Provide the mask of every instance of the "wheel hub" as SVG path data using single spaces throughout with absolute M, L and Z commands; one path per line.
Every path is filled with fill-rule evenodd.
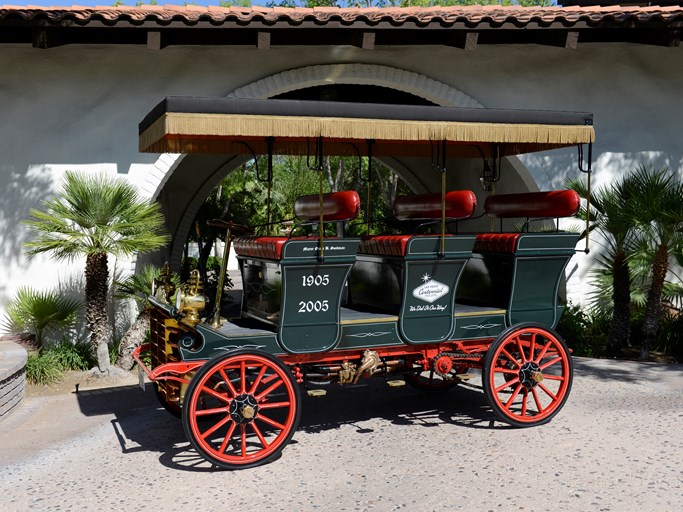
M 258 404 L 256 400 L 252 395 L 247 394 L 243 394 L 235 397 L 230 406 L 230 414 L 232 419 L 237 423 L 243 424 L 251 422 L 256 416 L 258 412 Z
M 529 389 L 533 388 L 539 383 L 543 381 L 543 374 L 539 367 L 537 363 L 533 362 L 526 362 L 521 368 L 519 372 L 519 379 L 522 385 Z
M 434 368 L 437 374 L 442 377 L 447 377 L 453 368 L 452 360 L 449 356 L 445 355 L 438 355 L 434 360 Z

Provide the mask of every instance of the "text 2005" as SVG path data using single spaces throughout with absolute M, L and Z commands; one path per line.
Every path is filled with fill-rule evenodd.
M 299 308 L 298 313 L 325 312 L 329 310 L 329 300 L 324 300 L 320 301 L 299 301 Z

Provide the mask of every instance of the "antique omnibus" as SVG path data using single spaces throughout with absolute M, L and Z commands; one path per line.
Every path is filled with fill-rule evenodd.
M 502 421 L 521 428 L 547 423 L 563 408 L 573 383 L 570 349 L 554 329 L 564 308 L 557 299 L 567 263 L 576 251 L 579 234 L 560 230 L 558 218 L 573 216 L 581 206 L 574 190 L 489 195 L 480 202 L 472 190 L 447 190 L 447 159 L 455 156 L 495 162 L 483 180 L 498 180 L 502 157 L 566 147 L 589 145 L 588 165 L 580 155 L 579 168 L 590 176 L 590 150 L 594 137 L 591 113 L 525 111 L 299 101 L 210 98 L 165 98 L 140 124 L 141 151 L 152 152 L 267 155 L 270 163 L 274 154 L 306 155 L 311 168 L 320 171 L 323 155 L 349 155 L 353 148 L 366 148 L 370 157 L 403 156 L 427 158 L 441 179 L 441 192 L 398 197 L 393 206 L 394 215 L 412 228 L 402 234 L 344 235 L 343 224 L 357 218 L 361 207 L 358 192 L 349 190 L 301 196 L 294 205 L 295 226 L 287 236 L 258 236 L 226 219 L 215 222 L 226 230 L 223 278 L 229 249 L 236 251 L 244 290 L 239 314 L 225 319 L 221 314 L 222 279 L 212 308 L 208 308 L 197 273 L 170 304 L 171 285 L 168 278 L 158 280 L 152 301 L 151 342 L 137 349 L 134 357 L 154 385 L 160 401 L 171 412 L 180 416 L 189 443 L 209 462 L 226 469 L 248 468 L 274 460 L 292 438 L 301 417 L 301 386 L 314 394 L 322 383 L 354 384 L 369 377 L 385 379 L 389 385 L 409 384 L 422 391 L 444 391 L 467 379 L 471 370 L 480 370 L 483 390 L 492 409 Z M 483 232 L 466 228 L 479 206 L 494 227 Z M 541 219 L 541 230 L 530 227 L 530 222 Z

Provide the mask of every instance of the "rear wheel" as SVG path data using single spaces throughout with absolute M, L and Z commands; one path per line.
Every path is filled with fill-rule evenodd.
M 491 345 L 484 360 L 482 375 L 482 382 L 487 401 L 503 421 L 519 427 L 539 425 L 550 421 L 564 406 L 572 386 L 573 368 L 569 350 L 561 337 L 550 330 L 534 324 L 528 324 L 513 327 L 503 332 Z
M 187 389 L 182 410 L 183 428 L 190 443 L 207 461 L 226 469 L 241 469 L 268 463 L 278 457 L 297 429 L 301 413 L 301 402 L 299 389 L 289 369 L 280 361 L 267 353 L 246 349 L 238 349 L 215 357 L 203 365 L 197 372 Z

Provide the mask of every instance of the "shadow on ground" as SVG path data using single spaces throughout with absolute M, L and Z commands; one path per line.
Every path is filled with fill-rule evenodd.
M 423 393 L 408 386 L 390 388 L 380 379 L 372 379 L 361 385 L 346 387 L 331 384 L 325 397 L 309 397 L 302 388 L 302 416 L 298 431 L 313 435 L 345 425 L 354 425 L 356 436 L 372 433 L 373 429 L 362 424 L 374 419 L 383 419 L 397 425 L 409 425 L 418 428 L 437 428 L 449 425 L 469 428 L 492 429 L 511 428 L 497 420 L 479 387 L 471 384 L 462 385 L 448 391 L 439 393 Z M 116 388 L 82 391 L 76 394 L 81 411 L 86 416 L 113 415 L 112 427 L 124 454 L 144 452 L 158 452 L 160 462 L 169 468 L 187 471 L 216 471 L 215 467 L 206 462 L 190 446 L 184 434 L 181 421 L 164 410 L 158 402 L 150 385 L 144 393 L 137 385 Z

